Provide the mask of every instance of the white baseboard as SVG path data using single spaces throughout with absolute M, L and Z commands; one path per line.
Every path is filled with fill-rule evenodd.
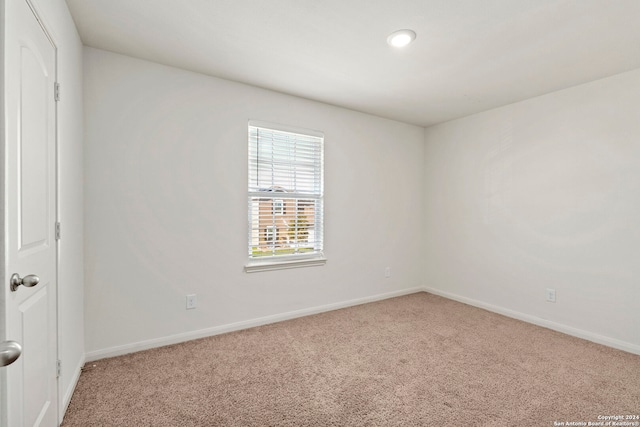
M 85 363 L 85 355 L 82 355 L 79 362 L 75 368 L 73 373 L 73 377 L 67 389 L 64 393 L 61 403 L 59 414 L 59 423 L 62 423 L 63 420 L 71 400 L 73 394 L 78 383 L 82 369 Z
M 423 291 L 457 301 L 503 315 L 570 335 L 576 337 L 614 348 L 628 352 L 640 355 L 640 345 L 630 343 L 590 332 L 547 320 L 534 316 L 497 306 L 480 301 L 432 288 L 424 287 Z
M 424 291 L 423 287 L 417 287 L 340 302 L 283 313 L 209 328 L 149 340 L 93 351 L 86 353 L 86 362 L 107 358 L 178 343 L 240 330 L 320 313 L 405 295 Z

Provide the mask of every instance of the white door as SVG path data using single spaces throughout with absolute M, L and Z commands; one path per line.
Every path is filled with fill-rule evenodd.
M 22 344 L 22 355 L 12 364 L 3 368 L 7 379 L 4 393 L 7 427 L 57 426 L 57 311 L 55 222 L 56 218 L 56 112 L 54 95 L 56 50 L 26 0 L 9 0 L 5 3 L 5 127 L 6 161 L 3 169 L 5 181 L 6 245 L 6 261 L 3 282 L 6 339 Z M 10 278 L 15 273 L 26 280 L 14 290 L 10 290 Z M 29 275 L 36 275 L 40 282 L 34 285 L 34 277 Z

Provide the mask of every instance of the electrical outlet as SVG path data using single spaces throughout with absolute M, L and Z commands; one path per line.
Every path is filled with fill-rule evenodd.
M 191 294 L 186 296 L 186 309 L 195 309 L 197 305 L 197 303 L 196 294 Z
M 385 274 L 385 278 L 390 278 L 391 276 L 391 267 L 386 267 L 384 273 Z
M 546 301 L 554 303 L 556 302 L 556 291 L 555 289 L 547 288 L 546 291 Z

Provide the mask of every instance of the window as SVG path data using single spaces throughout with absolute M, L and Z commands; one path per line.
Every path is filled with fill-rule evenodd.
M 266 242 L 274 242 L 276 237 L 277 229 L 273 226 L 267 226 L 265 229 L 265 238 Z
M 248 160 L 249 171 L 248 194 L 248 245 L 249 265 L 245 268 L 248 272 L 266 269 L 295 267 L 309 265 L 324 264 L 323 245 L 323 136 L 320 132 L 294 129 L 251 121 L 248 128 L 249 155 Z
M 273 201 L 273 205 L 274 215 L 283 215 L 284 213 L 284 203 L 282 199 L 278 199 Z

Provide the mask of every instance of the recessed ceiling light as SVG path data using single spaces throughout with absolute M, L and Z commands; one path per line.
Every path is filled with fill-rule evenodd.
M 408 29 L 399 30 L 394 32 L 388 36 L 387 41 L 388 44 L 395 47 L 403 47 L 407 45 L 413 41 L 416 37 L 416 33 L 413 31 Z

